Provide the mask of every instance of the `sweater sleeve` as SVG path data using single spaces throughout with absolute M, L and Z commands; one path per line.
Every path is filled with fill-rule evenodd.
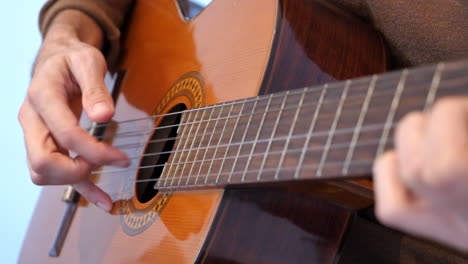
M 468 57 L 468 1 L 463 0 L 348 0 L 331 0 L 356 14 L 372 25 L 377 30 L 381 32 L 385 39 L 393 59 L 394 66 L 408 66 L 460 59 Z
M 42 8 L 39 17 L 39 25 L 42 36 L 45 36 L 50 25 L 55 16 L 60 12 L 66 9 L 73 9 L 78 10 L 93 18 L 102 29 L 103 30 L 106 44 L 105 53 L 108 63 L 111 65 L 116 62 L 120 48 L 120 28 L 127 13 L 133 1 L 131 0 L 78 0 L 48 0 Z

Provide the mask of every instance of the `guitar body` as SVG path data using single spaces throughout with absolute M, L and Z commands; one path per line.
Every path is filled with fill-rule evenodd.
M 118 76 L 114 86 L 116 96 L 116 121 L 143 119 L 139 123 L 127 127 L 123 124 L 117 128 L 125 133 L 159 125 L 163 120 L 143 118 L 166 113 L 180 105 L 189 109 L 249 97 L 377 73 L 385 71 L 387 63 L 382 38 L 359 20 L 325 1 L 297 0 L 215 0 L 191 21 L 184 21 L 176 0 L 139 0 L 136 4 L 128 23 L 122 50 L 123 58 L 116 71 Z M 27 234 L 19 260 L 20 263 L 190 263 L 194 262 L 213 263 L 340 263 L 339 258 L 346 246 L 356 210 L 371 206 L 369 182 L 314 183 L 284 184 L 244 187 L 229 187 L 225 189 L 160 192 L 143 202 L 135 193 L 138 188 L 132 183 L 139 172 L 135 169 L 111 176 L 98 176 L 95 181 L 110 193 L 115 202 L 113 213 L 108 215 L 84 201 L 80 202 L 59 257 L 48 257 L 48 253 L 64 210 L 65 203 L 61 201 L 63 187 L 44 187 Z M 110 143 L 116 145 L 133 144 L 134 148 L 128 150 L 129 157 L 144 153 L 152 134 L 141 134 L 136 138 L 112 137 L 112 127 L 106 133 L 111 136 Z M 143 161 L 135 159 L 136 166 Z

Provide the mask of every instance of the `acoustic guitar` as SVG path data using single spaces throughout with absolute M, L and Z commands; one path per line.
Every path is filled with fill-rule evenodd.
M 382 37 L 359 19 L 324 0 L 216 0 L 205 6 L 197 6 L 191 2 L 171 0 L 141 0 L 136 2 L 126 24 L 121 59 L 109 78 L 116 104 L 116 114 L 112 122 L 105 124 L 82 123 L 98 138 L 125 151 L 132 161 L 130 168 L 103 167 L 91 174 L 97 184 L 110 194 L 115 204 L 110 215 L 81 199 L 70 187 L 63 195 L 63 186 L 43 188 L 22 248 L 18 263 L 354 263 L 399 263 L 401 256 L 416 251 L 411 242 L 421 242 L 424 249 L 432 249 L 434 245 L 382 226 L 374 219 L 371 174 L 372 163 L 376 156 L 392 147 L 392 135 L 396 122 L 408 111 L 428 109 L 438 97 L 465 94 L 468 86 L 468 61 L 445 63 L 386 73 L 389 61 Z M 437 250 L 461 259 L 459 253 L 437 246 Z

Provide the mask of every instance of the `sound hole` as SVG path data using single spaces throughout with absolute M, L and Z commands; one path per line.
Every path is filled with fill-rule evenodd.
M 138 200 L 142 203 L 149 202 L 159 191 L 153 188 L 155 184 L 160 177 L 163 171 L 165 163 L 168 161 L 171 152 L 175 143 L 175 139 L 177 136 L 177 129 L 181 119 L 181 115 L 180 112 L 186 109 L 186 105 L 180 104 L 170 110 L 169 115 L 163 118 L 159 125 L 155 130 L 145 150 L 144 157 L 141 162 L 140 167 L 144 167 L 139 170 L 137 177 L 137 180 L 143 182 L 137 182 L 136 187 L 136 193 Z

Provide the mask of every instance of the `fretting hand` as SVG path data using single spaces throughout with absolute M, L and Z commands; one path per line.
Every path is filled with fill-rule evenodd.
M 102 165 L 128 166 L 129 162 L 125 154 L 114 148 L 98 141 L 79 126 L 79 117 L 83 108 L 92 121 L 99 122 L 106 122 L 114 115 L 114 108 L 112 99 L 104 84 L 104 76 L 107 69 L 105 60 L 102 54 L 98 49 L 102 44 L 102 32 L 96 23 L 81 12 L 73 10 L 67 10 L 60 13 L 52 23 L 38 55 L 30 86 L 18 117 L 24 132 L 31 178 L 34 183 L 40 185 L 48 185 L 71 184 L 89 201 L 96 204 L 105 211 L 111 210 L 112 204 L 110 197 L 93 183 L 88 178 L 92 169 Z M 78 155 L 74 158 L 70 157 L 70 150 Z
M 377 160 L 374 167 L 374 173 L 376 200 L 376 212 L 378 217 L 383 223 L 401 230 L 445 243 L 461 250 L 468 251 L 468 102 L 468 98 L 446 98 L 437 102 L 431 111 L 424 113 L 412 113 L 406 116 L 398 125 L 395 137 L 395 150 L 386 153 Z

